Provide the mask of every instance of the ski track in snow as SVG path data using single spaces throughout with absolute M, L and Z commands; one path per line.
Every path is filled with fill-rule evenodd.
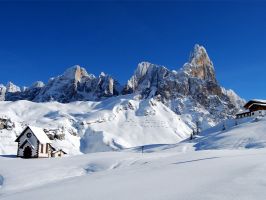
M 0 189 L 1 189 L 4 183 L 4 178 L 0 173 Z

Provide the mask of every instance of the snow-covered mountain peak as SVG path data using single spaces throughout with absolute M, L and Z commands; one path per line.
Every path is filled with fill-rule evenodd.
M 6 86 L 6 91 L 11 93 L 20 92 L 21 90 L 19 86 L 17 86 L 11 82 L 8 82 Z
M 36 82 L 32 84 L 31 88 L 41 88 L 45 86 L 45 84 L 41 81 L 36 81 Z
M 137 68 L 134 74 L 135 76 L 136 74 L 136 77 L 140 78 L 146 75 L 148 71 L 152 70 L 152 69 L 156 66 L 148 62 L 143 61 L 145 62 L 143 62 L 139 63 Z
M 80 81 L 82 77 L 87 76 L 89 76 L 85 68 L 83 68 L 78 65 L 75 65 L 69 68 L 64 72 L 63 77 L 69 79 L 74 79 L 78 81 Z
M 108 76 L 103 72 L 101 72 L 99 76 L 102 77 Z
M 160 77 L 165 75 L 169 70 L 162 66 L 157 65 L 147 62 L 142 62 L 140 63 L 139 63 L 133 75 L 127 83 L 127 84 L 124 90 L 125 92 L 126 93 L 139 92 L 141 93 L 146 92 L 151 89 L 154 91 L 153 89 L 156 89 L 158 85 Z M 150 92 L 148 91 L 147 95 Z

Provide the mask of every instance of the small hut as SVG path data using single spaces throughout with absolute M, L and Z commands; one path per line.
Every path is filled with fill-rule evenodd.
M 61 149 L 56 150 L 54 147 L 53 150 L 51 153 L 51 157 L 62 157 L 67 154 L 66 152 Z

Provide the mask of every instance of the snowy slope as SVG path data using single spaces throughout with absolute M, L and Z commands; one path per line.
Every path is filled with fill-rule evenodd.
M 197 150 L 216 149 L 238 149 L 261 148 L 266 148 L 266 117 L 258 117 L 256 118 L 249 118 L 237 120 L 228 120 L 224 123 L 205 131 L 201 135 L 201 137 L 195 140 L 196 144 L 195 146 Z M 224 124 L 226 130 L 223 130 Z
M 193 140 L 188 140 L 175 144 L 161 144 L 145 145 L 143 155 L 139 146 L 119 151 L 100 152 L 53 159 L 22 159 L 10 156 L 0 156 L 0 199 L 6 200 L 27 199 L 48 199 L 55 200 L 59 199 L 74 200 L 92 199 L 97 200 L 107 199 L 124 200 L 133 200 L 137 199 L 148 200 L 174 200 L 178 199 L 195 200 L 205 199 L 210 200 L 264 200 L 266 193 L 265 189 L 266 179 L 266 138 L 265 134 L 266 128 L 266 117 L 247 118 L 236 121 L 228 120 L 223 123 L 203 132 Z M 105 110 L 100 110 L 104 107 L 97 103 L 89 105 L 81 102 L 68 105 L 48 103 L 49 111 L 60 108 L 61 113 L 68 113 L 68 109 L 73 110 L 72 106 L 76 106 L 76 113 L 81 112 L 85 109 L 98 110 L 94 114 L 100 117 L 96 123 L 92 114 L 86 117 L 87 122 L 93 125 L 93 129 L 97 129 L 102 124 L 107 123 L 106 130 L 112 129 L 108 124 L 111 114 L 116 113 L 114 107 L 118 105 L 116 101 L 105 102 Z M 136 120 L 141 118 L 129 115 L 134 110 L 139 116 L 146 109 L 146 113 L 151 113 L 145 101 L 137 103 L 130 101 L 131 107 L 126 99 L 120 100 L 120 105 L 127 106 L 130 111 L 126 110 L 127 115 L 132 117 Z M 165 107 L 157 102 L 156 112 L 163 114 Z M 23 102 L 24 106 L 32 107 L 35 103 Z M 114 119 L 118 119 L 117 124 L 124 118 L 118 114 Z M 7 105 L 10 115 L 14 107 Z M 147 130 L 149 129 L 137 127 L 137 131 Z M 15 113 L 19 116 L 25 116 L 22 113 Z M 82 117 L 80 113 L 75 117 Z M 117 123 L 112 123 L 115 128 Z
M 39 127 L 46 128 L 49 134 L 54 134 L 55 138 L 52 144 L 66 150 L 71 154 L 75 154 L 109 150 L 118 149 L 150 144 L 163 144 L 176 143 L 187 138 L 192 131 L 183 121 L 180 116 L 174 113 L 162 103 L 154 99 L 139 100 L 137 96 L 127 95 L 111 98 L 100 102 L 75 102 L 67 104 L 62 104 L 57 102 L 35 103 L 27 101 L 5 102 L 0 102 L 0 119 L 5 118 L 10 119 L 13 124 L 7 129 L 0 130 L 0 154 L 15 154 L 17 147 L 14 141 L 17 135 L 19 135 L 23 129 L 27 124 Z
M 159 152 L 140 154 L 141 153 L 119 152 L 97 153 L 58 159 L 45 159 L 25 160 L 6 157 L 7 158 L 0 157 L 0 177 L 2 177 L 2 186 L 0 190 L 0 200 L 10 200 L 25 199 L 32 200 L 37 198 L 41 200 L 47 199 L 54 200 L 62 199 L 69 200 L 85 200 L 89 199 L 98 200 L 108 199 L 117 200 L 133 200 L 137 199 L 146 200 L 174 200 L 178 199 L 193 200 L 200 200 L 204 199 L 209 200 L 264 200 L 266 193 L 265 189 L 266 177 L 266 149 L 256 150 L 216 150 L 181 153 L 177 151 L 167 152 Z

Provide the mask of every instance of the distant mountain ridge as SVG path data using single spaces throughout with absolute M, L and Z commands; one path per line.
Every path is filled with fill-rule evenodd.
M 162 102 L 178 114 L 183 114 L 195 112 L 193 121 L 199 120 L 204 115 L 211 119 L 215 125 L 220 119 L 225 119 L 235 114 L 245 102 L 234 91 L 225 89 L 219 85 L 217 81 L 213 64 L 208 55 L 206 49 L 202 46 L 196 44 L 190 55 L 189 61 L 178 71 L 172 71 L 163 66 L 152 64 L 148 62 L 143 62 L 139 63 L 137 68 L 133 75 L 128 81 L 124 87 L 115 79 L 109 75 L 102 73 L 97 77 L 93 74 L 89 74 L 85 69 L 77 65 L 66 70 L 62 75 L 49 79 L 48 84 L 38 81 L 30 87 L 25 88 L 21 88 L 10 82 L 5 86 L 0 84 L 0 100 L 5 101 L 27 100 L 35 102 L 42 102 L 57 101 L 62 103 L 66 103 L 76 101 L 98 101 L 115 96 L 126 94 L 139 94 L 141 99 L 154 98 Z
M 50 78 L 46 86 L 42 81 L 38 81 L 30 87 L 24 88 L 22 90 L 17 86 L 10 82 L 6 86 L 0 85 L 0 95 L 2 100 L 10 101 L 23 100 L 27 100 L 37 102 L 42 102 L 57 101 L 62 103 L 66 103 L 74 101 L 91 100 L 95 101 L 108 97 L 120 94 L 121 87 L 117 81 L 110 76 L 102 73 L 97 78 L 92 74 L 88 74 L 85 69 L 77 65 L 67 69 L 63 74 L 53 78 Z

